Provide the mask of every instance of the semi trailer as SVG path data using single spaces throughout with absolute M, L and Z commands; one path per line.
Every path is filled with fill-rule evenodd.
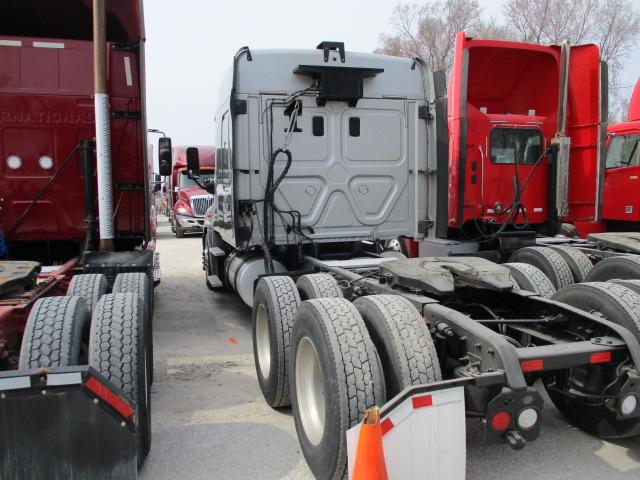
M 455 186 L 468 181 L 472 192 L 481 185 L 479 159 L 467 158 L 471 170 L 475 161 L 475 180 L 464 167 L 465 179 L 450 176 L 449 127 L 454 130 L 461 116 L 447 115 L 447 89 L 444 73 L 432 73 L 423 61 L 346 51 L 342 42 L 321 42 L 315 50 L 239 50 L 221 87 L 216 115 L 216 165 L 214 203 L 208 212 L 202 262 L 208 287 L 234 289 L 252 309 L 254 356 L 258 381 L 265 401 L 274 408 L 292 406 L 299 443 L 311 470 L 317 478 L 343 478 L 347 471 L 346 430 L 359 423 L 367 407 L 396 404 L 413 393 L 464 387 L 467 415 L 484 421 L 486 441 L 521 448 L 539 436 L 544 399 L 533 383 L 540 378 L 554 404 L 576 426 L 603 438 L 617 438 L 640 434 L 640 296 L 624 285 L 604 282 L 569 285 L 556 292 L 532 291 L 526 283 L 549 286 L 551 280 L 530 264 L 497 264 L 486 247 L 458 256 L 439 255 L 410 258 L 382 250 L 385 242 L 401 237 L 423 240 L 436 228 L 462 231 L 466 201 L 453 201 Z M 498 159 L 510 157 L 510 177 L 515 163 L 529 162 L 522 172 L 543 188 L 538 172 L 551 171 L 547 153 L 557 130 L 552 101 L 533 106 L 521 103 L 526 112 L 495 109 L 496 120 L 531 121 L 532 132 L 514 127 L 500 133 Z M 565 48 L 541 49 L 520 61 L 516 51 L 507 56 L 539 82 L 547 78 L 539 70 L 553 64 L 558 77 Z M 541 202 L 542 214 L 530 216 L 542 233 L 559 202 L 551 193 Z M 598 70 L 587 69 L 590 87 L 598 90 L 599 61 L 587 47 L 587 61 Z M 496 239 L 519 248 L 527 235 L 502 231 Z M 197 180 L 199 171 L 197 148 L 187 152 L 187 172 Z M 489 203 L 470 205 L 492 219 L 498 199 L 493 192 Z M 509 217 L 521 223 L 526 210 L 519 205 Z M 511 79 L 494 93 L 496 101 L 509 90 Z M 596 122 L 587 129 L 594 142 L 601 126 Z M 461 82 L 448 93 L 461 103 Z M 475 142 L 476 149 L 489 158 L 484 142 Z M 511 152 L 514 141 L 528 148 Z M 559 138 L 559 148 L 570 146 Z
M 211 146 L 198 146 L 201 164 L 200 181 L 199 185 L 188 175 L 186 161 L 186 153 L 187 147 L 181 146 L 173 147 L 171 172 L 169 177 L 167 196 L 171 227 L 177 238 L 183 238 L 185 233 L 203 233 L 205 211 L 213 204 L 213 196 L 206 191 L 203 187 L 213 182 L 213 178 L 215 170 L 215 148 Z M 165 138 L 165 142 L 171 140 Z
M 144 24 L 141 0 L 84 0 L 57 2 L 35 0 L 3 1 L 0 28 L 0 241 L 4 245 L 0 269 L 0 478 L 135 478 L 149 451 L 151 441 L 150 398 L 153 359 L 152 346 L 153 285 L 160 281 L 155 241 L 152 164 L 147 156 L 144 75 Z

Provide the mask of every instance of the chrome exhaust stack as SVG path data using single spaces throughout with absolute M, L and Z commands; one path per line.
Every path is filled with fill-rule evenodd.
M 111 151 L 109 102 L 106 81 L 106 27 L 105 0 L 93 0 L 94 77 L 95 94 L 94 98 L 95 112 L 96 137 L 97 178 L 100 250 L 112 252 L 114 235 L 113 208 Z

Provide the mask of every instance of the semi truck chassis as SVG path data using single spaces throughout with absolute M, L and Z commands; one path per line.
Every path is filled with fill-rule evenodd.
M 298 437 L 310 469 L 320 478 L 339 478 L 347 463 L 342 449 L 335 447 L 331 429 L 318 418 L 347 399 L 330 371 L 333 367 L 319 351 L 334 350 L 332 361 L 356 373 L 354 386 L 358 384 L 357 361 L 344 355 L 351 348 L 359 361 L 371 363 L 371 375 L 363 374 L 362 383 L 370 382 L 374 393 L 368 396 L 366 387 L 361 390 L 366 400 L 345 410 L 347 428 L 358 423 L 366 407 L 402 400 L 406 388 L 424 384 L 429 391 L 464 385 L 467 416 L 484 421 L 486 443 L 506 443 L 518 450 L 539 436 L 544 400 L 535 382 L 539 379 L 558 409 L 579 428 L 604 438 L 618 438 L 640 434 L 640 331 L 637 324 L 626 324 L 610 314 L 611 305 L 640 309 L 640 297 L 619 285 L 602 282 L 589 284 L 591 289 L 605 298 L 601 310 L 588 312 L 570 304 L 546 298 L 517 288 L 508 268 L 481 258 L 461 257 L 399 259 L 372 255 L 368 257 L 334 261 L 305 256 L 306 273 L 296 278 L 269 274 L 258 279 L 253 307 L 256 368 L 265 400 L 275 408 L 292 402 Z M 426 325 L 436 353 L 430 357 L 417 342 L 419 323 Z M 309 329 L 310 311 L 315 322 L 337 336 L 326 344 Z M 438 373 L 427 383 L 424 376 L 403 377 L 399 369 L 432 368 Z M 339 339 L 349 329 L 335 318 L 353 316 L 352 331 L 361 329 L 352 339 Z M 399 310 L 409 302 L 415 310 L 414 324 L 407 323 L 407 315 Z M 374 353 L 362 356 L 365 347 L 370 336 Z M 380 319 L 385 317 L 389 330 L 380 329 Z M 289 365 L 289 370 L 277 370 L 281 361 Z M 276 384 L 288 397 L 273 391 Z M 402 349 L 403 360 L 392 359 Z M 337 397 L 327 392 L 336 388 L 340 393 Z M 373 314 L 372 304 L 383 309 Z M 290 342 L 278 343 L 277 338 L 288 338 Z M 366 339 L 360 345 L 358 335 Z M 404 346 L 396 352 L 398 343 Z

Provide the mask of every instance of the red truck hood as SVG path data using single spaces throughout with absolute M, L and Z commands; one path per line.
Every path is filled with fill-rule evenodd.
M 195 186 L 193 187 L 183 188 L 179 190 L 178 194 L 181 199 L 188 202 L 188 199 L 194 196 L 205 195 L 209 194 L 204 190 L 199 187 Z

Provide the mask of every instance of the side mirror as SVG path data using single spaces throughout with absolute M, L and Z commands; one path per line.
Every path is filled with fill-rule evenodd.
M 172 161 L 172 150 L 171 139 L 168 137 L 164 137 L 159 139 L 158 147 L 159 165 L 159 174 L 162 176 L 170 176 L 172 167 L 171 163 Z
M 189 147 L 186 151 L 187 166 L 189 177 L 195 177 L 197 178 L 200 174 L 199 157 L 199 153 L 198 148 L 194 147 Z

